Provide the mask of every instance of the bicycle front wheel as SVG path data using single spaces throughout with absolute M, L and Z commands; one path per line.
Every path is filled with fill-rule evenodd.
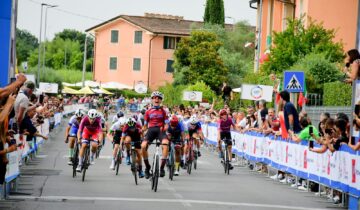
M 132 152 L 131 156 L 132 158 L 131 167 L 132 173 L 134 177 L 135 182 L 136 186 L 138 184 L 137 173 L 136 158 L 136 154 L 135 150 L 130 151 Z
M 85 152 L 85 156 L 83 164 L 82 180 L 83 183 L 85 181 L 86 171 L 89 165 L 90 165 L 89 161 L 90 151 L 89 147 L 86 147 Z
M 74 154 L 72 158 L 73 166 L 73 178 L 76 177 L 76 169 L 78 165 L 79 160 L 78 157 L 79 150 L 78 145 L 79 144 L 75 143 Z
M 121 151 L 118 151 L 118 153 L 116 159 L 115 165 L 116 169 L 116 175 L 118 175 L 119 169 L 119 167 L 121 163 L 122 158 L 121 155 Z
M 155 161 L 156 161 L 155 164 L 155 169 L 153 177 L 154 185 L 154 192 L 157 192 L 158 183 L 159 175 L 159 156 L 156 156 Z
M 169 169 L 169 179 L 172 180 L 173 180 L 174 173 L 175 169 L 174 164 L 174 154 L 172 153 L 170 153 L 169 162 L 170 160 Z

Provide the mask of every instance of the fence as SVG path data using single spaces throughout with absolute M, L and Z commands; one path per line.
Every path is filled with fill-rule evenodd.
M 298 177 L 310 180 L 351 195 L 350 197 L 358 202 L 360 195 L 360 151 L 354 151 L 346 145 L 342 145 L 339 151 L 332 153 L 330 151 L 320 154 L 309 151 L 307 141 L 302 141 L 301 143 L 297 143 L 272 136 L 266 136 L 260 133 L 253 132 L 241 133 L 232 130 L 232 136 L 235 142 L 233 148 L 233 152 L 240 157 L 243 157 L 251 161 L 265 163 L 281 171 L 285 171 Z M 217 126 L 211 123 L 209 124 L 203 124 L 203 131 L 208 144 L 217 145 Z M 314 148 L 319 148 L 321 145 L 314 143 Z
M 5 177 L 5 181 L 3 185 L 0 189 L 0 196 L 1 194 L 0 200 L 6 197 L 10 189 L 12 183 L 16 181 L 16 180 L 20 174 L 19 163 L 24 161 L 24 160 L 29 158 L 31 155 L 36 153 L 41 146 L 45 141 L 44 139 L 37 137 L 36 140 L 26 141 L 26 137 L 23 137 L 20 139 L 19 135 L 16 135 L 15 138 L 18 144 L 21 142 L 23 146 L 19 147 L 16 151 L 6 154 L 9 161 L 7 168 Z M 55 128 L 60 125 L 63 115 L 70 114 L 78 109 L 85 109 L 85 104 L 77 104 L 75 105 L 69 105 L 64 107 L 64 113 L 57 113 L 54 115 L 54 119 L 51 119 L 56 122 L 54 126 Z M 50 119 L 44 119 L 44 123 L 36 128 L 42 135 L 47 136 L 50 132 Z

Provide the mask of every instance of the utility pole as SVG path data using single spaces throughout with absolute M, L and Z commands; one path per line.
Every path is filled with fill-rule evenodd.
M 43 75 L 45 72 L 45 68 L 46 54 L 46 43 L 47 39 L 46 35 L 47 27 L 47 11 L 49 8 L 53 8 L 58 6 L 56 5 L 46 5 L 45 12 L 45 20 L 44 35 L 43 53 L 43 67 L 42 71 Z

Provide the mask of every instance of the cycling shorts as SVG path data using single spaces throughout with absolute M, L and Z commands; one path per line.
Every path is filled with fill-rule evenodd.
M 102 131 L 98 132 L 99 131 L 91 132 L 87 129 L 85 128 L 83 131 L 82 135 L 82 139 L 88 141 L 88 139 L 91 139 L 92 141 L 99 142 L 98 139 L 99 135 L 102 134 Z
M 141 141 L 135 141 L 137 142 L 132 142 L 133 146 L 134 144 L 135 149 L 141 149 Z
M 231 134 L 230 132 L 220 132 L 220 139 L 225 142 L 226 140 L 228 144 L 228 145 L 232 145 L 232 141 Z
M 144 141 L 146 141 L 150 143 L 154 142 L 153 141 L 153 140 L 158 139 L 161 141 L 164 139 L 166 139 L 166 134 L 160 130 L 160 127 L 155 126 L 157 127 L 152 127 L 148 128 L 148 130 L 144 139 Z
M 72 137 L 76 137 L 77 135 L 78 129 L 79 128 L 75 127 L 72 126 L 70 130 L 69 136 Z

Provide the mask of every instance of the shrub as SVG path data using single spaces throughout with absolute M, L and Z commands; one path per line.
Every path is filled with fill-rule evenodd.
M 333 82 L 331 83 L 325 83 L 324 86 L 324 93 L 323 98 L 324 102 L 323 105 L 326 106 L 349 106 L 351 105 L 352 93 L 352 87 L 349 85 L 344 83 L 338 82 Z

